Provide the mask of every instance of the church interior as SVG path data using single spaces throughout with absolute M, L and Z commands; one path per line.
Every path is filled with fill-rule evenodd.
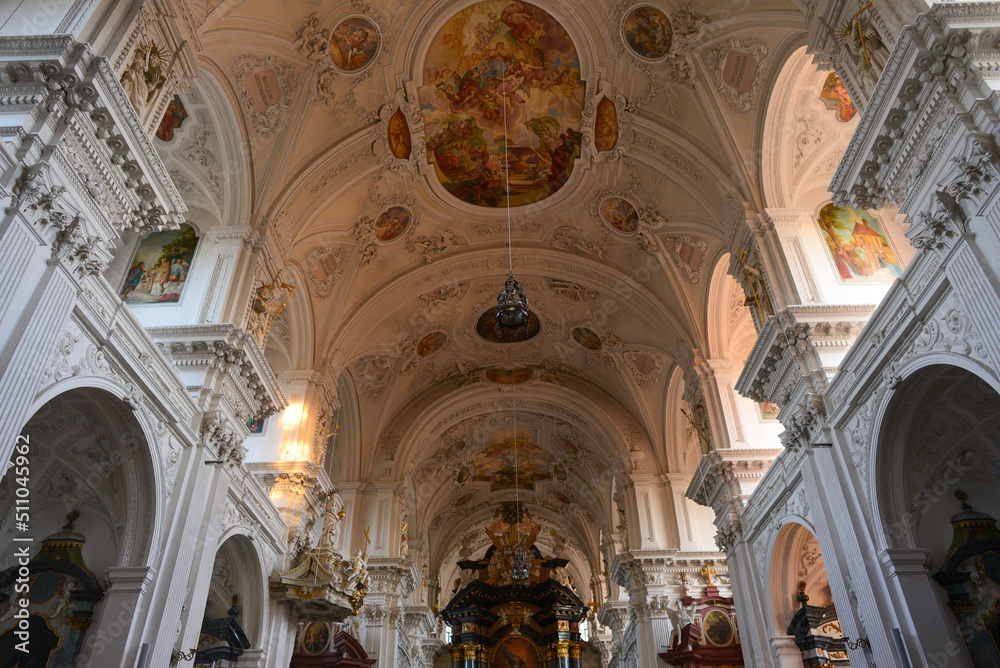
M 0 668 L 603 668 L 1000 666 L 1000 119 L 1000 2 L 889 0 L 12 0 L 0 3 L 0 632 Z

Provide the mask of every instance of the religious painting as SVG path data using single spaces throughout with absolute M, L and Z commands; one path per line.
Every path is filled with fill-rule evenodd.
M 485 340 L 496 343 L 519 343 L 535 337 L 540 332 L 540 322 L 538 316 L 533 312 L 529 312 L 528 323 L 524 326 L 513 330 L 500 328 L 496 321 L 496 307 L 494 306 L 483 312 L 476 324 L 476 333 Z
M 571 335 L 574 341 L 582 347 L 588 350 L 596 352 L 602 349 L 602 343 L 600 337 L 594 332 L 588 328 L 582 327 L 576 327 L 571 331 Z
M 554 440 L 561 448 L 572 454 L 578 454 L 579 448 L 573 441 L 567 438 L 563 437 L 556 437 Z
M 619 197 L 608 197 L 600 203 L 600 212 L 602 220 L 617 231 L 624 233 L 634 233 L 638 227 L 639 218 L 637 210 L 629 201 Z
M 552 472 L 555 477 L 559 480 L 564 481 L 568 478 L 568 470 L 562 462 L 557 462 L 552 468 Z
M 617 145 L 619 129 L 615 104 L 606 96 L 601 99 L 597 107 L 595 122 L 595 146 L 599 152 L 611 151 Z
M 533 374 L 532 369 L 528 367 L 518 367 L 510 369 L 495 367 L 486 370 L 485 375 L 486 379 L 491 382 L 502 385 L 514 385 L 521 384 L 530 380 Z
M 825 81 L 819 97 L 823 102 L 828 110 L 835 111 L 835 116 L 838 121 L 846 123 L 855 117 L 857 110 L 851 99 L 847 90 L 839 76 L 832 71 Z
M 464 8 L 448 20 L 433 39 L 426 56 L 419 96 L 424 121 L 428 156 L 443 187 L 456 198 L 478 206 L 501 207 L 509 203 L 513 206 L 533 203 L 554 194 L 568 181 L 580 152 L 580 122 L 585 92 L 576 48 L 565 29 L 547 12 L 532 4 L 515 0 L 484 0 Z
M 398 107 L 389 120 L 387 129 L 388 143 L 391 151 L 396 158 L 403 160 L 409 159 L 412 149 L 411 136 L 407 120 L 401 109 Z
M 564 493 L 557 491 L 553 491 L 552 496 L 562 503 L 567 504 L 572 504 L 572 499 Z
M 266 420 L 262 418 L 251 418 L 247 420 L 247 427 L 251 435 L 252 434 L 259 434 L 263 433 L 264 425 Z
M 491 665 L 495 668 L 543 668 L 539 653 L 529 639 L 519 635 L 519 637 L 510 637 L 496 648 Z
M 704 620 L 704 627 L 705 635 L 712 644 L 719 646 L 723 646 L 727 645 L 732 641 L 734 633 L 732 624 L 727 615 L 720 611 L 714 610 L 705 615 Z
M 758 406 L 762 420 L 769 421 L 777 420 L 780 408 L 777 404 L 769 402 L 758 402 Z
M 174 132 L 181 127 L 182 123 L 189 116 L 179 96 L 175 95 L 169 104 L 157 130 L 156 137 L 162 141 L 169 142 L 174 138 Z
M 844 281 L 891 281 L 902 275 L 903 269 L 890 246 L 880 223 L 866 211 L 845 207 L 838 207 L 831 203 L 823 207 L 819 213 L 818 222 L 835 264 L 839 277 Z
M 472 500 L 476 494 L 476 490 L 474 490 L 464 494 L 455 501 L 455 506 L 460 508 L 464 506 Z
M 438 331 L 427 334 L 417 343 L 416 352 L 417 356 L 425 357 L 431 355 L 439 350 L 446 344 L 448 337 L 444 332 Z
M 29 598 L 31 602 L 36 605 L 41 605 L 51 599 L 60 585 L 60 576 L 56 573 L 48 571 L 40 574 L 36 577 L 30 588 Z
M 330 640 L 330 626 L 324 622 L 318 621 L 313 621 L 306 626 L 303 632 L 302 639 L 302 646 L 305 653 L 313 655 L 319 654 L 326 650 Z
M 634 53 L 643 58 L 653 60 L 666 56 L 670 49 L 672 41 L 672 28 L 669 20 L 663 11 L 651 6 L 641 6 L 635 8 L 626 15 L 623 26 L 623 34 L 625 42 Z
M 329 50 L 335 65 L 340 69 L 346 72 L 356 72 L 362 69 L 373 60 L 377 53 L 380 43 L 380 38 L 378 30 L 368 19 L 361 17 L 352 17 L 343 21 L 332 31 Z
M 379 215 L 374 224 L 374 229 L 375 237 L 379 242 L 387 243 L 400 237 L 407 229 L 411 221 L 411 213 L 406 207 L 398 206 L 390 206 Z
M 470 462 L 475 480 L 490 482 L 492 491 L 516 488 L 533 489 L 536 481 L 549 479 L 549 466 L 553 459 L 552 455 L 537 445 L 535 432 L 523 429 L 497 429 L 487 434 L 486 447 L 477 453 Z M 516 440 L 517 448 L 517 466 L 515 470 L 514 446 Z
M 179 229 L 151 233 L 138 244 L 118 295 L 128 304 L 145 304 L 178 302 L 185 285 L 198 242 L 198 238 L 193 227 L 184 223 Z

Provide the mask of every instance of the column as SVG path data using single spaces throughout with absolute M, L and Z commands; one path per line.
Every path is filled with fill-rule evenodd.
M 890 549 L 880 553 L 879 558 L 888 576 L 888 583 L 895 591 L 897 601 L 896 610 L 901 617 L 898 621 L 913 668 L 943 666 L 954 660 L 960 665 L 972 665 L 954 615 L 943 604 L 944 590 L 931 581 L 928 565 L 928 551 L 921 549 Z
M 778 665 L 782 668 L 803 668 L 804 664 L 801 653 L 792 636 L 782 635 L 784 636 L 773 636 L 770 640 L 771 646 L 778 660 Z
M 133 651 L 138 645 L 137 639 L 142 632 L 144 598 L 156 572 L 150 567 L 117 567 L 107 570 L 111 585 L 99 604 L 100 612 L 85 637 L 83 650 L 78 660 L 80 665 L 94 668 L 131 667 L 136 657 Z

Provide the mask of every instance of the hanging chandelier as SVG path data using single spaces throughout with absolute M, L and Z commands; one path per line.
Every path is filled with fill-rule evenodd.
M 505 178 L 506 207 L 508 238 L 508 276 L 504 286 L 497 297 L 496 322 L 500 330 L 515 330 L 528 324 L 529 318 L 529 311 L 527 298 L 524 291 L 513 276 L 512 267 L 512 253 L 508 146 L 509 138 L 507 123 L 506 100 L 506 84 L 502 89 L 502 97 L 504 132 L 504 158 L 503 167 Z M 506 79 L 509 62 L 505 72 Z

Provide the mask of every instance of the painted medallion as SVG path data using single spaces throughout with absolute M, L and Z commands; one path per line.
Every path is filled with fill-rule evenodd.
M 425 357 L 431 355 L 441 349 L 447 343 L 448 337 L 444 332 L 438 331 L 427 334 L 417 343 L 416 352 L 417 356 Z
M 669 20 L 664 12 L 654 7 L 646 5 L 637 7 L 626 15 L 623 25 L 623 34 L 625 42 L 635 54 L 645 59 L 656 60 L 666 56 L 670 49 L 672 42 L 672 28 Z
M 729 644 L 733 638 L 733 627 L 728 617 L 720 611 L 714 610 L 705 615 L 704 624 L 705 635 L 712 644 L 719 646 L 723 646 Z
M 341 22 L 332 32 L 330 42 L 330 53 L 336 66 L 346 72 L 356 72 L 361 70 L 374 59 L 378 51 L 380 40 L 378 30 L 368 19 L 361 17 L 352 17 Z
M 588 328 L 582 327 L 576 327 L 571 331 L 571 335 L 574 341 L 585 349 L 596 352 L 602 349 L 602 343 L 600 337 L 594 332 Z
M 601 100 L 597 107 L 595 122 L 595 146 L 599 152 L 611 151 L 617 145 L 619 129 L 615 103 L 605 96 Z
M 405 160 L 409 158 L 412 150 L 411 136 L 408 124 L 406 118 L 399 107 L 389 119 L 387 131 L 389 147 L 394 156 L 399 159 Z
M 547 12 L 525 1 L 485 0 L 466 7 L 449 19 L 431 42 L 426 56 L 419 96 L 424 121 L 428 156 L 443 187 L 457 199 L 480 206 L 503 207 L 507 202 L 504 165 L 508 166 L 511 206 L 537 202 L 557 192 L 568 181 L 580 152 L 580 119 L 585 95 L 576 48 L 565 29 Z
M 629 201 L 619 197 L 608 197 L 600 203 L 600 214 L 603 221 L 618 232 L 627 233 L 634 233 L 638 227 L 639 218 L 637 210 Z
M 515 385 L 524 383 L 531 379 L 533 373 L 531 368 L 527 367 L 517 367 L 512 369 L 498 368 L 493 368 L 489 369 L 484 373 L 487 380 L 493 383 L 503 385 Z
M 406 230 L 409 226 L 411 221 L 411 213 L 406 207 L 398 206 L 391 206 L 382 212 L 375 221 L 374 228 L 375 236 L 378 241 L 385 243 L 390 242 L 400 237 Z
M 308 654 L 314 655 L 322 653 L 329 646 L 330 636 L 330 629 L 329 625 L 321 621 L 313 621 L 305 627 L 302 636 L 302 643 L 303 651 Z

